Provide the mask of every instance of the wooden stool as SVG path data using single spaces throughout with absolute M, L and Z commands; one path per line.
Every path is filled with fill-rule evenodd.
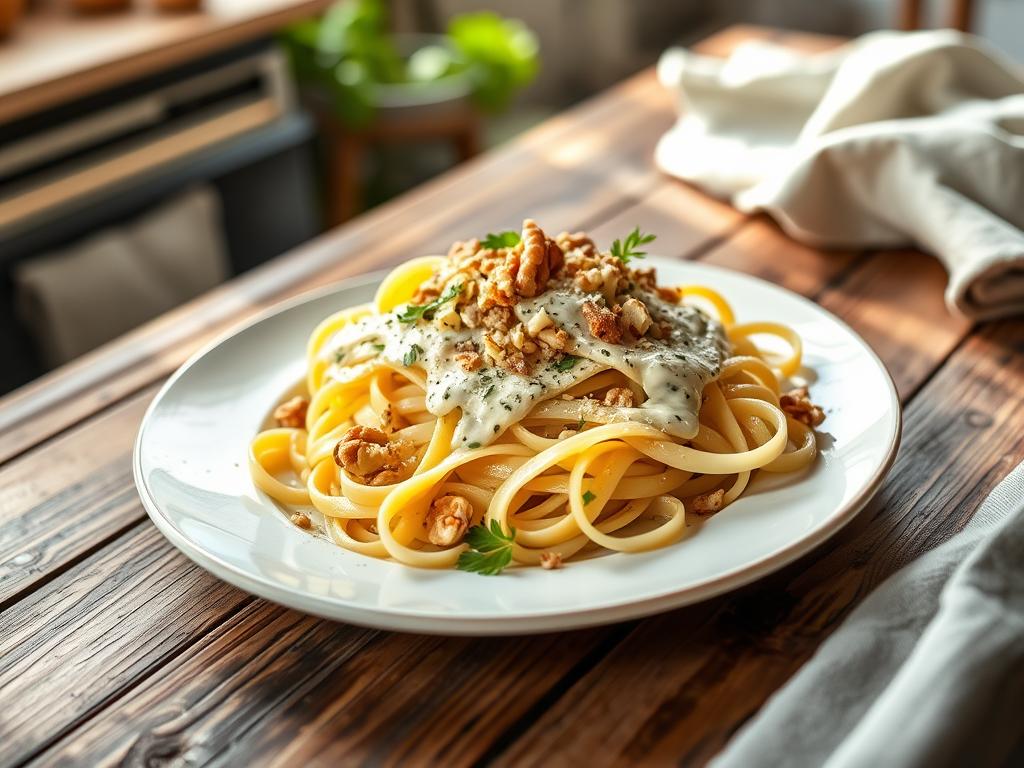
M 972 24 L 974 7 L 974 0 L 952 0 L 948 19 L 947 26 L 965 32 L 970 32 Z M 904 30 L 916 30 L 920 28 L 921 20 L 922 0 L 902 0 L 900 11 L 899 27 Z
M 330 111 L 320 108 L 314 110 L 327 147 L 327 222 L 333 226 L 348 220 L 360 212 L 363 200 L 360 174 L 367 151 L 375 145 L 408 143 L 413 144 L 423 141 L 448 140 L 452 142 L 460 162 L 472 157 L 480 152 L 480 119 L 475 109 L 466 101 L 433 109 L 380 110 L 373 123 L 364 129 L 354 129 L 342 124 Z

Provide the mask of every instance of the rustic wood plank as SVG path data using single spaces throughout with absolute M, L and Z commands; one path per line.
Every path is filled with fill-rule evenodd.
M 738 725 L 754 714 L 770 694 L 787 680 L 868 591 L 896 569 L 940 543 L 962 527 L 992 487 L 1024 457 L 1024 414 L 1018 406 L 1024 396 L 1024 322 L 1010 321 L 990 326 L 968 339 L 924 387 L 908 408 L 903 449 L 883 490 L 852 528 L 777 576 L 720 602 L 711 620 L 695 622 L 687 609 L 648 621 L 570 690 L 503 758 L 500 763 L 569 762 L 589 754 L 600 745 L 609 765 L 642 758 L 657 763 L 703 763 L 723 747 Z M 565 738 L 565 723 L 571 712 L 572 739 Z
M 506 737 L 512 718 L 480 720 L 482 710 L 474 706 L 464 713 L 477 728 L 470 739 L 455 737 L 449 723 L 453 711 L 463 712 L 465 701 L 479 699 L 481 687 L 503 701 L 516 701 L 535 717 L 537 704 L 556 694 L 564 678 L 587 668 L 595 659 L 592 648 L 606 649 L 617 636 L 595 634 L 595 646 L 573 642 L 574 635 L 558 636 L 557 647 L 565 647 L 555 666 L 526 690 L 516 686 L 524 679 L 530 679 L 538 660 L 547 656 L 535 652 L 488 655 L 455 640 L 438 646 L 431 638 L 419 638 L 402 648 L 402 657 L 430 658 L 433 664 L 414 673 L 434 682 L 417 689 L 419 694 L 408 699 L 402 687 L 397 713 L 380 704 L 378 690 L 371 688 L 354 692 L 325 683 L 302 689 L 303 712 L 319 726 L 298 732 L 290 719 L 278 713 L 291 711 L 291 706 L 258 707 L 261 678 L 250 668 L 235 669 L 232 690 L 249 702 L 245 715 L 231 721 L 234 728 L 244 728 L 269 753 L 286 740 L 301 757 L 332 749 L 340 741 L 348 752 L 366 759 L 401 760 L 403 743 L 374 739 L 366 734 L 382 734 L 396 722 L 416 721 L 415 742 L 424 753 L 458 763 L 463 754 L 468 762 L 487 756 L 491 744 Z M 740 247 L 730 246 L 731 240 L 703 255 L 713 261 L 717 252 L 727 254 L 733 265 L 787 280 L 810 296 L 820 292 L 851 257 L 824 255 L 798 248 L 793 251 L 795 263 L 804 265 L 799 279 L 794 281 L 777 264 L 788 257 L 785 237 L 773 225 L 757 226 L 757 237 L 745 239 Z M 112 755 L 118 756 L 133 743 L 160 743 L 154 734 L 130 727 L 131 712 L 145 710 L 164 693 L 194 675 L 192 660 L 183 660 L 184 672 L 175 665 L 155 672 L 150 683 L 124 697 L 77 731 L 54 753 L 60 755 L 82 743 L 109 743 L 116 727 L 127 728 Z M 184 715 L 189 733 L 175 749 L 235 750 L 216 710 L 200 708 Z M 881 276 L 859 277 L 859 270 L 885 271 L 890 263 L 881 257 L 860 263 L 848 279 L 828 293 L 845 302 L 845 311 L 854 324 L 860 308 L 870 317 L 878 311 L 869 301 L 857 301 L 858 292 L 868 292 Z M 923 301 L 941 302 L 941 284 L 918 283 Z M 650 220 L 643 202 L 621 212 L 619 220 Z M 253 622 L 272 622 L 277 609 L 262 603 L 254 610 Z M 452 681 L 446 678 L 461 664 L 473 664 L 474 675 Z M 189 572 L 193 567 L 182 559 L 167 568 L 169 579 Z M 708 606 L 699 606 L 686 614 L 691 622 L 711 614 Z M 666 244 L 687 243 L 687 234 L 670 232 Z M 658 188 L 649 197 L 660 202 L 677 194 Z M 923 361 L 906 369 L 910 374 L 929 370 Z M 139 599 L 161 600 L 159 595 L 142 594 Z M 352 711 L 361 713 L 356 727 L 350 717 Z M 196 680 L 199 698 L 206 683 Z M 344 656 L 342 645 L 331 652 Z M 244 763 L 257 756 L 246 752 Z M 310 675 L 320 674 L 314 664 Z M 686 189 L 670 182 L 674 190 Z
M 791 568 L 739 594 L 642 623 L 624 644 L 615 645 L 629 626 L 523 640 L 440 640 L 412 635 L 377 634 L 306 618 L 246 596 L 208 577 L 145 525 L 100 548 L 0 615 L 0 711 L 29 710 L 14 723 L 26 740 L 8 741 L 7 723 L 0 718 L 0 739 L 19 760 L 48 745 L 40 761 L 90 763 L 170 759 L 287 764 L 315 759 L 398 763 L 425 755 L 456 765 L 500 756 L 506 762 L 645 759 L 657 762 L 706 759 L 815 646 L 887 567 L 948 536 L 1024 447 L 1015 435 L 1024 433 L 1011 406 L 1022 395 L 1022 326 L 1005 323 L 972 338 L 927 385 L 912 406 L 905 445 L 920 446 L 900 463 L 881 500 L 840 537 Z M 941 302 L 942 273 L 914 254 L 904 272 L 887 253 L 861 260 L 796 248 L 766 220 L 742 227 L 700 220 L 701 235 L 669 226 L 661 245 L 765 276 L 820 299 L 868 337 L 893 369 L 903 397 L 912 396 L 969 330 L 944 314 Z M 686 195 L 686 187 L 645 175 L 640 143 L 623 166 L 627 195 L 591 187 L 562 211 L 587 212 L 582 224 L 603 223 L 608 231 L 640 216 L 664 219 Z M 124 371 L 138 378 L 126 389 L 115 372 L 87 392 L 78 421 L 110 402 L 148 385 L 176 364 L 173 357 L 223 320 L 206 317 L 170 345 L 163 335 Z M 331 274 L 347 274 L 380 257 L 372 230 L 346 228 L 348 251 L 359 254 Z M 494 203 L 472 221 L 501 223 L 516 204 L 533 216 L 548 190 L 529 190 L 511 202 Z M 449 225 L 421 226 L 408 241 L 450 240 Z M 274 293 L 250 300 L 243 285 L 221 295 L 246 311 Z M 544 156 L 553 172 L 583 151 L 561 147 Z M 950 455 L 959 441 L 992 445 L 967 461 Z M 620 206 L 653 184 L 651 208 Z M 992 412 L 964 411 L 960 403 L 974 400 L 1001 405 Z M 956 513 L 937 519 L 918 510 L 957 506 Z M 292 290 L 311 279 L 294 268 Z M 995 356 L 989 367 L 972 377 L 972 366 Z M 397 260 L 408 255 L 395 247 L 382 251 Z M 261 278 L 274 290 L 282 272 Z M 999 449 L 1010 452 L 1001 465 L 991 459 Z M 8 654 L 8 637 L 26 650 Z M 898 296 L 887 292 L 914 277 Z M 328 266 L 337 250 L 319 256 Z M 450 221 L 467 221 L 465 208 Z M 927 330 L 932 344 L 915 339 Z
M 22 592 L 107 542 L 112 533 L 144 517 L 130 482 L 130 453 L 139 419 L 154 391 L 152 385 L 135 397 L 11 463 L 0 477 L 20 489 L 0 516 L 0 534 L 6 524 L 11 528 L 11 552 L 30 541 L 36 568 L 28 573 L 17 572 L 13 563 L 10 589 Z M 102 548 L 111 565 L 104 566 L 140 583 L 132 599 L 153 606 L 178 599 L 176 593 L 165 597 L 159 587 L 166 579 L 180 584 L 195 579 L 195 566 L 176 554 L 162 539 L 152 548 L 162 553 L 158 564 L 136 560 L 131 536 L 128 545 L 119 539 Z M 505 681 L 506 686 L 533 679 L 535 691 L 515 694 L 526 709 L 587 655 L 589 645 L 582 643 L 554 656 L 559 665 L 549 668 L 542 681 L 521 670 Z M 711 214 L 699 224 L 707 229 L 701 237 L 694 237 L 689 226 L 677 226 L 674 231 L 679 245 L 697 251 L 727 225 L 735 223 L 735 215 L 723 207 L 721 226 L 715 226 Z M 68 475 L 59 481 L 30 485 L 39 466 L 58 464 L 75 458 Z M 439 663 L 458 666 L 460 646 L 447 646 L 433 652 Z M 204 627 L 214 625 L 223 611 L 220 605 L 203 603 Z M 117 640 L 122 646 L 137 642 L 150 631 L 164 631 L 159 623 L 150 628 L 138 626 L 131 637 Z M 49 735 L 35 730 L 32 738 L 44 742 L 56 736 L 67 722 L 59 719 L 51 723 Z M 499 674 L 487 666 L 487 654 L 470 649 L 465 651 L 481 666 L 482 674 Z M 75 621 L 77 606 L 69 605 L 66 610 L 47 617 L 47 621 Z M 39 594 L 51 594 L 64 588 L 66 573 L 45 584 Z M 45 678 L 33 681 L 38 690 L 47 690 L 51 697 L 60 697 L 62 691 Z M 336 693 L 335 688 L 319 688 L 319 706 L 330 707 Z M 514 655 L 515 663 L 525 668 L 532 657 L 528 643 L 520 655 Z M 267 603 L 255 621 L 269 622 L 272 607 Z M 79 651 L 92 653 L 87 643 L 67 650 L 72 658 Z M 508 720 L 487 721 L 493 730 L 506 726 Z M 81 717 L 82 711 L 69 704 L 66 709 L 70 716 Z M 425 729 L 439 727 L 422 712 Z M 90 557 L 67 573 L 76 573 L 95 558 Z M 23 672 L 26 684 L 35 678 L 35 669 Z M 474 745 L 468 742 L 458 747 L 470 756 Z M 5 700 L 5 690 L 0 673 L 0 708 Z M 24 603 L 15 603 L 10 610 L 16 616 Z M 657 190 L 651 195 L 657 200 L 664 199 L 665 192 Z M 595 643 L 607 636 L 601 632 L 591 635 Z M 402 654 L 414 656 L 424 650 L 402 650 Z M 479 712 L 470 708 L 465 717 L 478 718 Z M 253 716 L 266 717 L 266 710 L 258 708 Z M 129 683 L 119 678 L 116 685 L 123 688 Z M 102 451 L 89 450 L 98 443 L 104 446 Z M 484 739 L 475 745 L 482 749 L 489 743 Z M 407 706 L 417 706 L 417 699 L 410 699 Z M 419 644 L 436 642 L 422 637 Z M 483 685 L 481 677 L 472 684 Z M 45 635 L 43 625 L 36 630 Z
M 409 257 L 446 248 L 454 239 L 519 224 L 524 217 L 542 215 L 552 228 L 579 226 L 653 185 L 659 177 L 650 162 L 650 147 L 672 121 L 671 98 L 648 71 L 531 131 L 507 147 L 474 160 L 267 265 L 230 282 L 24 388 L 0 399 L 0 463 L 171 372 L 204 343 L 277 301 L 334 280 L 393 265 Z
M 819 299 L 821 305 L 844 319 L 879 353 L 892 375 L 902 400 L 907 401 L 941 360 L 952 351 L 971 329 L 971 322 L 960 316 L 951 314 L 943 298 L 948 278 L 947 273 L 935 258 L 915 251 L 872 253 L 848 279 L 825 292 Z M 918 349 L 926 344 L 929 354 L 922 354 Z
M 253 598 L 193 566 L 182 567 L 186 561 L 151 525 L 140 525 L 108 548 L 95 553 L 35 593 L 0 614 L 0 637 L 4 640 L 0 660 L 0 693 L 3 715 L 0 719 L 0 763 L 13 765 L 25 759 L 95 709 L 109 703 L 140 678 L 178 654 Z
M 658 239 L 648 247 L 651 253 L 660 254 L 696 256 L 726 240 L 747 224 L 748 218 L 726 203 L 707 196 L 688 184 L 666 176 L 645 196 L 589 229 L 590 235 L 601 248 L 608 248 L 614 239 L 623 237 L 635 227 L 639 227 L 643 232 L 655 234 Z
M 156 389 L 150 388 L 93 420 L 0 469 L 0 558 L 0 606 L 4 606 L 17 595 L 141 519 L 142 513 L 132 479 L 131 454 L 139 422 Z
M 487 736 L 525 714 L 538 692 L 548 690 L 569 673 L 579 654 L 592 653 L 622 631 L 614 628 L 532 638 L 444 638 L 375 632 L 322 621 L 261 602 L 245 608 L 207 638 L 201 650 L 173 663 L 40 756 L 39 764 L 148 764 L 154 761 L 217 762 L 236 765 L 374 764 L 378 763 L 468 765 L 479 759 L 489 744 Z M 443 712 L 436 708 L 452 691 L 475 690 L 472 700 L 443 702 Z M 308 733 L 330 733 L 329 742 L 304 738 Z

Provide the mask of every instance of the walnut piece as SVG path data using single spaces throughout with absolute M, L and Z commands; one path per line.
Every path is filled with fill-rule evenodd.
M 281 427 L 298 428 L 304 428 L 309 404 L 309 399 L 300 396 L 296 396 L 277 407 L 273 413 L 273 417 Z
M 551 570 L 560 569 L 563 565 L 562 556 L 556 552 L 546 551 L 541 553 L 540 560 L 541 567 L 547 570 Z
M 583 232 L 570 233 L 563 231 L 556 236 L 555 241 L 563 252 L 578 251 L 582 254 L 588 256 L 593 256 L 597 254 L 597 249 L 595 244 L 591 238 Z
M 377 428 L 360 426 L 354 426 L 347 431 L 334 449 L 334 459 L 337 464 L 363 483 L 373 486 L 389 485 L 407 479 L 415 468 L 415 448 L 412 442 L 406 439 L 390 440 L 384 432 Z
M 289 519 L 291 523 L 302 529 L 309 530 L 312 526 L 311 519 L 304 513 L 299 512 L 291 515 Z
M 551 274 L 550 264 L 548 256 L 548 241 L 542 229 L 531 219 L 526 219 L 523 224 L 521 239 L 522 250 L 515 276 L 514 286 L 519 295 L 526 297 L 533 297 L 543 291 Z
M 806 386 L 791 390 L 780 397 L 780 406 L 785 413 L 804 424 L 811 427 L 817 427 L 824 421 L 825 417 L 824 411 L 818 406 L 812 403 L 809 398 L 809 392 Z
M 618 407 L 625 407 L 629 408 L 634 406 L 634 394 L 630 389 L 622 387 L 615 387 L 608 390 L 603 400 L 603 404 L 607 406 Z
M 459 352 L 455 354 L 455 359 L 465 372 L 469 373 L 480 369 L 483 364 L 483 358 L 477 351 L 468 351 L 464 352 Z
M 610 344 L 621 344 L 622 338 L 614 312 L 591 301 L 582 303 L 582 313 L 588 325 L 591 335 L 600 340 Z
M 698 515 L 710 515 L 720 510 L 723 505 L 724 489 L 719 489 L 712 492 L 694 497 L 691 503 L 691 510 Z
M 446 495 L 435 499 L 432 503 L 425 520 L 425 524 L 428 529 L 428 540 L 438 546 L 449 547 L 461 541 L 465 535 L 473 515 L 473 510 L 470 503 L 466 498 L 456 495 Z
M 635 338 L 643 337 L 652 324 L 652 320 L 646 305 L 636 298 L 630 297 L 622 305 L 618 320 L 620 329 L 624 335 L 631 335 Z
M 543 306 L 539 311 L 534 314 L 526 324 L 526 330 L 531 336 L 535 337 L 544 329 L 554 326 L 554 322 Z

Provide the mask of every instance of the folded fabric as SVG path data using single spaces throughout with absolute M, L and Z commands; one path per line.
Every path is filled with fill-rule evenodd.
M 950 273 L 947 303 L 972 318 L 990 318 L 1024 311 L 1024 70 L 970 36 L 946 30 L 914 33 L 877 32 L 825 54 L 802 55 L 765 41 L 741 44 L 728 59 L 714 59 L 675 49 L 664 53 L 658 67 L 662 82 L 680 91 L 684 115 L 657 145 L 656 161 L 663 170 L 729 199 L 743 212 L 768 211 L 790 235 L 823 248 L 894 248 L 913 245 L 937 255 Z
M 128 224 L 102 231 L 60 252 L 43 255 L 17 266 L 14 276 L 18 314 L 37 343 L 43 361 L 52 366 L 64 363 L 193 297 L 224 280 L 228 274 L 228 261 L 221 231 L 219 198 L 212 188 L 199 187 L 185 193 Z
M 976 766 L 1003 766 L 1020 738 L 1024 708 L 1024 467 L 1022 463 L 992 492 L 961 533 L 890 577 L 860 604 L 793 679 L 775 694 L 714 761 L 715 768 L 778 766 L 845 768 Z

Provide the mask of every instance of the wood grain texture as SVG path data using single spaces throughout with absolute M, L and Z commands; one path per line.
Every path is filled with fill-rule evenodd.
M 0 456 L 13 457 L 0 475 L 0 765 L 231 764 L 259 765 L 470 764 L 701 764 L 801 665 L 867 591 L 895 568 L 956 532 L 995 483 L 1024 453 L 1024 323 L 1009 321 L 976 329 L 948 314 L 941 298 L 946 276 L 933 260 L 914 252 L 826 253 L 794 244 L 768 219 L 747 219 L 679 182 L 659 177 L 649 164 L 654 137 L 671 121 L 671 101 L 647 73 L 489 155 L 206 297 L 0 403 Z M 726 266 L 763 277 L 819 301 L 866 337 L 892 372 L 902 399 L 909 404 L 903 449 L 881 495 L 838 536 L 787 568 L 739 592 L 652 619 L 582 632 L 504 639 L 445 639 L 370 631 L 299 615 L 221 584 L 185 559 L 145 521 L 126 471 L 139 415 L 161 379 L 204 340 L 277 299 L 334 278 L 386 265 L 463 235 L 511 225 L 528 214 L 550 227 L 589 228 L 602 243 L 639 225 L 660 235 L 654 252 Z M 710 41 L 708 52 L 725 52 L 744 38 L 797 39 L 772 31 L 736 28 Z M 812 36 L 799 43 L 810 51 L 835 44 Z
M 1024 457 L 1024 415 L 1016 405 L 1024 398 L 1024 323 L 1006 321 L 970 338 L 927 383 L 908 409 L 902 451 L 881 493 L 848 529 L 806 557 L 772 577 L 711 604 L 718 606 L 709 620 L 694 620 L 694 609 L 685 609 L 648 621 L 583 678 L 518 741 L 498 764 L 517 765 L 572 763 L 600 750 L 599 765 L 623 765 L 641 759 L 655 763 L 702 764 L 722 748 L 737 727 L 755 713 L 769 695 L 786 681 L 869 590 L 902 565 L 947 539 L 964 524 L 990 489 Z M 904 392 L 913 392 L 933 368 L 941 364 L 949 348 L 919 344 L 914 348 L 886 344 L 880 353 L 911 353 L 920 359 L 901 368 Z M 899 304 L 865 313 L 874 316 L 899 313 Z M 886 254 L 864 267 L 875 272 L 882 261 Z M 871 279 L 850 278 L 853 285 L 871 284 Z M 902 298 L 911 302 L 913 293 L 906 284 Z
M 0 636 L 3 640 L 3 652 L 0 656 L 0 698 L 4 715 L 0 720 L 0 764 L 16 765 L 97 708 L 113 701 L 137 680 L 151 673 L 253 598 L 191 565 L 150 525 L 138 525 L 107 548 L 98 551 L 0 614 Z
M 493 716 L 484 720 L 478 708 L 463 708 L 444 698 L 445 691 L 458 688 L 456 698 L 480 698 L 479 689 L 486 688 L 495 696 L 515 700 L 525 713 L 538 702 L 578 664 L 585 664 L 594 647 L 624 634 L 622 629 L 587 634 L 571 636 L 541 650 L 534 641 L 460 643 L 406 635 L 398 654 L 409 667 L 411 675 L 434 680 L 468 664 L 477 665 L 477 674 L 443 685 L 432 698 L 425 682 L 422 694 L 408 699 L 401 714 L 392 716 L 386 708 L 373 703 L 382 692 L 374 687 L 348 697 L 345 711 L 327 719 L 330 743 L 296 741 L 304 759 L 342 742 L 346 751 L 371 759 L 370 751 L 382 747 L 368 735 L 386 731 L 389 720 L 418 721 L 416 744 L 423 745 L 440 732 L 448 733 L 453 708 L 468 720 L 453 743 L 431 745 L 438 759 L 453 760 L 460 754 L 469 764 L 492 743 L 486 737 L 510 726 L 509 714 L 496 705 Z M 92 531 L 79 527 L 73 546 L 59 546 L 65 531 L 46 531 L 47 520 L 23 532 L 34 537 L 38 550 L 47 553 L 46 566 L 23 578 L 45 579 L 47 570 L 62 567 L 65 560 L 104 545 L 112 530 L 142 519 L 143 512 L 133 491 L 127 494 L 124 505 L 105 502 L 107 477 L 121 477 L 121 488 L 129 492 L 129 454 L 139 418 L 153 393 L 152 386 L 101 417 L 92 419 L 70 433 L 12 462 L 6 470 L 25 480 L 42 462 L 80 455 L 82 467 L 69 507 L 58 484 L 22 493 L 20 502 L 8 511 L 13 524 L 24 525 L 25 513 L 42 507 L 66 518 L 68 530 L 74 530 L 77 518 L 89 519 Z M 153 546 L 155 560 L 136 559 L 134 546 L 126 546 L 120 537 L 103 548 L 110 569 L 139 586 L 131 599 L 169 613 L 179 594 L 163 594 L 164 584 L 196 582 L 204 590 L 206 581 L 196 579 L 197 569 L 160 537 Z M 236 683 L 243 695 L 255 697 L 256 710 L 245 716 L 252 719 L 245 729 L 272 728 L 267 738 L 279 746 L 275 711 L 261 704 L 259 676 L 249 680 L 253 668 L 241 666 Z M 703 235 L 695 238 L 687 225 L 678 226 L 666 242 L 701 253 L 705 241 L 714 241 L 723 227 L 736 223 L 735 214 L 721 206 L 721 225 L 714 226 L 711 207 L 702 221 Z M 186 717 L 196 719 L 196 732 L 180 736 L 182 752 L 200 748 L 240 750 L 217 740 L 231 738 L 232 732 L 206 722 L 205 714 L 189 712 Z M 204 630 L 225 614 L 220 604 L 207 602 L 198 596 L 193 620 Z M 22 686 L 34 685 L 51 697 L 59 696 L 45 678 L 36 680 L 36 674 L 48 675 L 48 668 L 20 669 Z M 62 719 L 38 725 L 31 738 L 45 744 L 58 737 L 67 724 Z M 332 707 L 341 688 L 317 688 L 311 712 Z M 361 712 L 360 725 L 369 731 L 356 731 L 343 738 L 334 728 L 340 728 L 354 708 Z M 75 622 L 79 608 L 73 603 L 49 614 L 48 621 Z M 143 642 L 147 631 L 162 632 L 167 628 L 158 623 L 148 628 L 140 624 L 128 642 Z M 35 597 L 64 589 L 64 575 L 41 587 Z M 270 622 L 277 608 L 263 602 L 254 622 Z M 88 643 L 69 648 L 67 661 L 78 664 L 77 652 L 92 654 Z M 90 440 L 100 440 L 110 449 L 92 454 L 87 449 Z M 95 695 L 106 697 L 115 695 L 102 681 L 95 686 Z M 137 733 L 128 741 L 161 742 L 151 734 Z M 154 685 L 177 686 L 164 680 L 164 669 L 154 674 Z M 108 708 L 114 718 L 123 718 L 120 700 Z M 7 691 L 0 675 L 0 709 L 5 705 Z M 242 763 L 258 758 L 259 749 L 239 757 Z M 422 668 L 414 660 L 430 655 L 432 665 Z M 661 201 L 666 193 L 659 187 L 648 196 Z M 91 557 L 68 572 L 76 573 L 91 562 Z M 115 682 L 119 691 L 129 683 L 119 677 Z M 331 653 L 345 654 L 341 646 L 332 646 Z M 196 634 L 184 628 L 182 637 L 193 638 Z M 673 255 L 688 256 L 690 251 L 672 251 Z M 123 705 L 131 706 L 134 698 L 127 695 Z M 626 206 L 641 212 L 627 197 Z M 19 611 L 23 603 L 16 603 L 11 611 Z M 538 667 L 538 653 L 546 660 Z M 69 705 L 68 713 L 81 714 Z M 296 735 L 286 729 L 290 741 Z M 85 475 L 91 466 L 94 476 Z M 314 663 L 310 673 L 318 673 Z
M 141 520 L 142 512 L 131 475 L 131 454 L 139 422 L 155 391 L 151 388 L 0 469 L 0 553 L 0 607 L 95 547 Z
M 517 640 L 490 654 L 491 641 L 445 641 L 413 636 L 401 649 L 402 658 L 431 660 L 402 668 L 404 676 L 416 678 L 415 696 L 399 685 L 393 707 L 378 688 L 352 690 L 337 682 L 303 689 L 303 712 L 318 725 L 301 730 L 290 720 L 293 707 L 268 703 L 258 665 L 233 667 L 233 691 L 252 706 L 232 724 L 250 734 L 258 749 L 236 746 L 218 708 L 197 707 L 179 715 L 184 732 L 175 728 L 175 754 L 228 754 L 245 763 L 278 760 L 283 749 L 301 762 L 315 755 L 349 756 L 353 764 L 369 761 L 401 763 L 414 743 L 417 755 L 459 765 L 498 755 L 509 745 L 511 762 L 538 760 L 551 745 L 540 743 L 537 754 L 519 754 L 517 745 L 531 743 L 534 731 L 526 720 L 527 736 L 518 739 L 522 715 L 493 717 L 491 708 L 481 704 L 464 711 L 460 703 L 480 697 L 482 689 L 498 701 L 515 702 L 516 712 L 529 711 L 542 729 L 549 719 L 558 725 L 550 738 L 562 744 L 619 733 L 619 721 L 636 724 L 609 699 L 607 688 L 595 694 L 592 731 L 579 725 L 558 707 L 572 708 L 577 688 L 565 689 L 578 674 L 586 681 L 610 661 L 593 667 L 627 629 L 620 628 L 582 644 L 575 634 L 553 636 L 559 662 L 538 681 L 534 676 L 539 658 L 548 664 L 550 651 L 509 652 L 523 644 Z M 810 296 L 820 295 L 856 327 L 866 318 L 879 321 L 887 310 L 872 299 L 875 284 L 900 254 L 884 254 L 854 262 L 852 257 L 796 248 L 789 271 L 785 236 L 767 221 L 739 231 L 720 248 L 703 249 L 704 242 L 716 242 L 719 230 L 708 216 L 706 239 L 693 245 L 687 232 L 669 229 L 662 243 L 667 255 L 728 259 L 731 266 L 782 281 Z M 613 651 L 614 666 L 623 670 L 616 682 L 625 707 L 629 694 L 642 697 L 653 677 L 653 690 L 689 670 L 703 669 L 712 647 L 726 637 L 730 648 L 738 641 L 723 630 L 720 615 L 754 617 L 755 627 L 785 632 L 784 617 L 772 604 L 747 597 L 749 589 L 736 598 L 723 598 L 681 612 L 668 637 L 688 639 L 678 646 L 679 668 L 662 646 L 642 647 L 625 657 Z M 175 664 L 154 673 L 150 681 L 114 704 L 54 747 L 53 757 L 65 758 L 90 743 L 89 760 L 116 760 L 141 744 L 158 743 L 163 721 L 133 725 L 132 712 L 143 712 L 197 674 L 191 660 L 184 660 L 184 672 Z M 963 325 L 934 309 L 941 306 L 941 283 L 935 280 L 916 281 L 904 298 L 927 311 L 952 342 Z M 649 199 L 655 212 L 666 199 L 674 200 L 687 189 L 669 180 L 610 219 L 604 231 L 628 221 L 650 221 Z M 910 392 L 949 352 L 947 346 L 911 349 L 918 361 L 902 363 L 904 387 Z M 374 639 L 360 652 L 368 664 L 386 674 L 391 665 L 378 662 L 377 644 L 391 641 Z M 253 622 L 273 622 L 276 608 L 261 602 L 254 610 Z M 908 354 L 901 343 L 888 348 L 880 335 L 882 359 L 897 358 Z M 416 722 L 402 738 L 386 736 L 397 722 Z M 474 729 L 452 728 L 453 711 L 470 719 Z M 714 659 L 716 674 L 726 675 L 730 668 L 727 656 Z M 201 699 L 209 681 L 198 679 L 189 684 Z M 192 567 L 180 557 L 171 572 L 187 573 Z M 624 760 L 642 754 L 643 742 L 631 747 Z M 102 745 L 121 739 L 110 754 L 102 757 Z M 473 676 L 454 674 L 463 665 L 473 665 Z M 673 710 L 671 716 L 684 718 L 698 712 Z M 672 251 L 676 243 L 690 246 L 690 251 Z M 570 762 L 586 752 L 563 754 Z M 572 740 L 557 730 L 572 727 Z M 343 644 L 330 653 L 345 656 Z M 732 220 L 727 214 L 721 225 L 727 227 Z M 202 643 L 205 654 L 212 635 Z M 160 602 L 159 594 L 145 597 Z

